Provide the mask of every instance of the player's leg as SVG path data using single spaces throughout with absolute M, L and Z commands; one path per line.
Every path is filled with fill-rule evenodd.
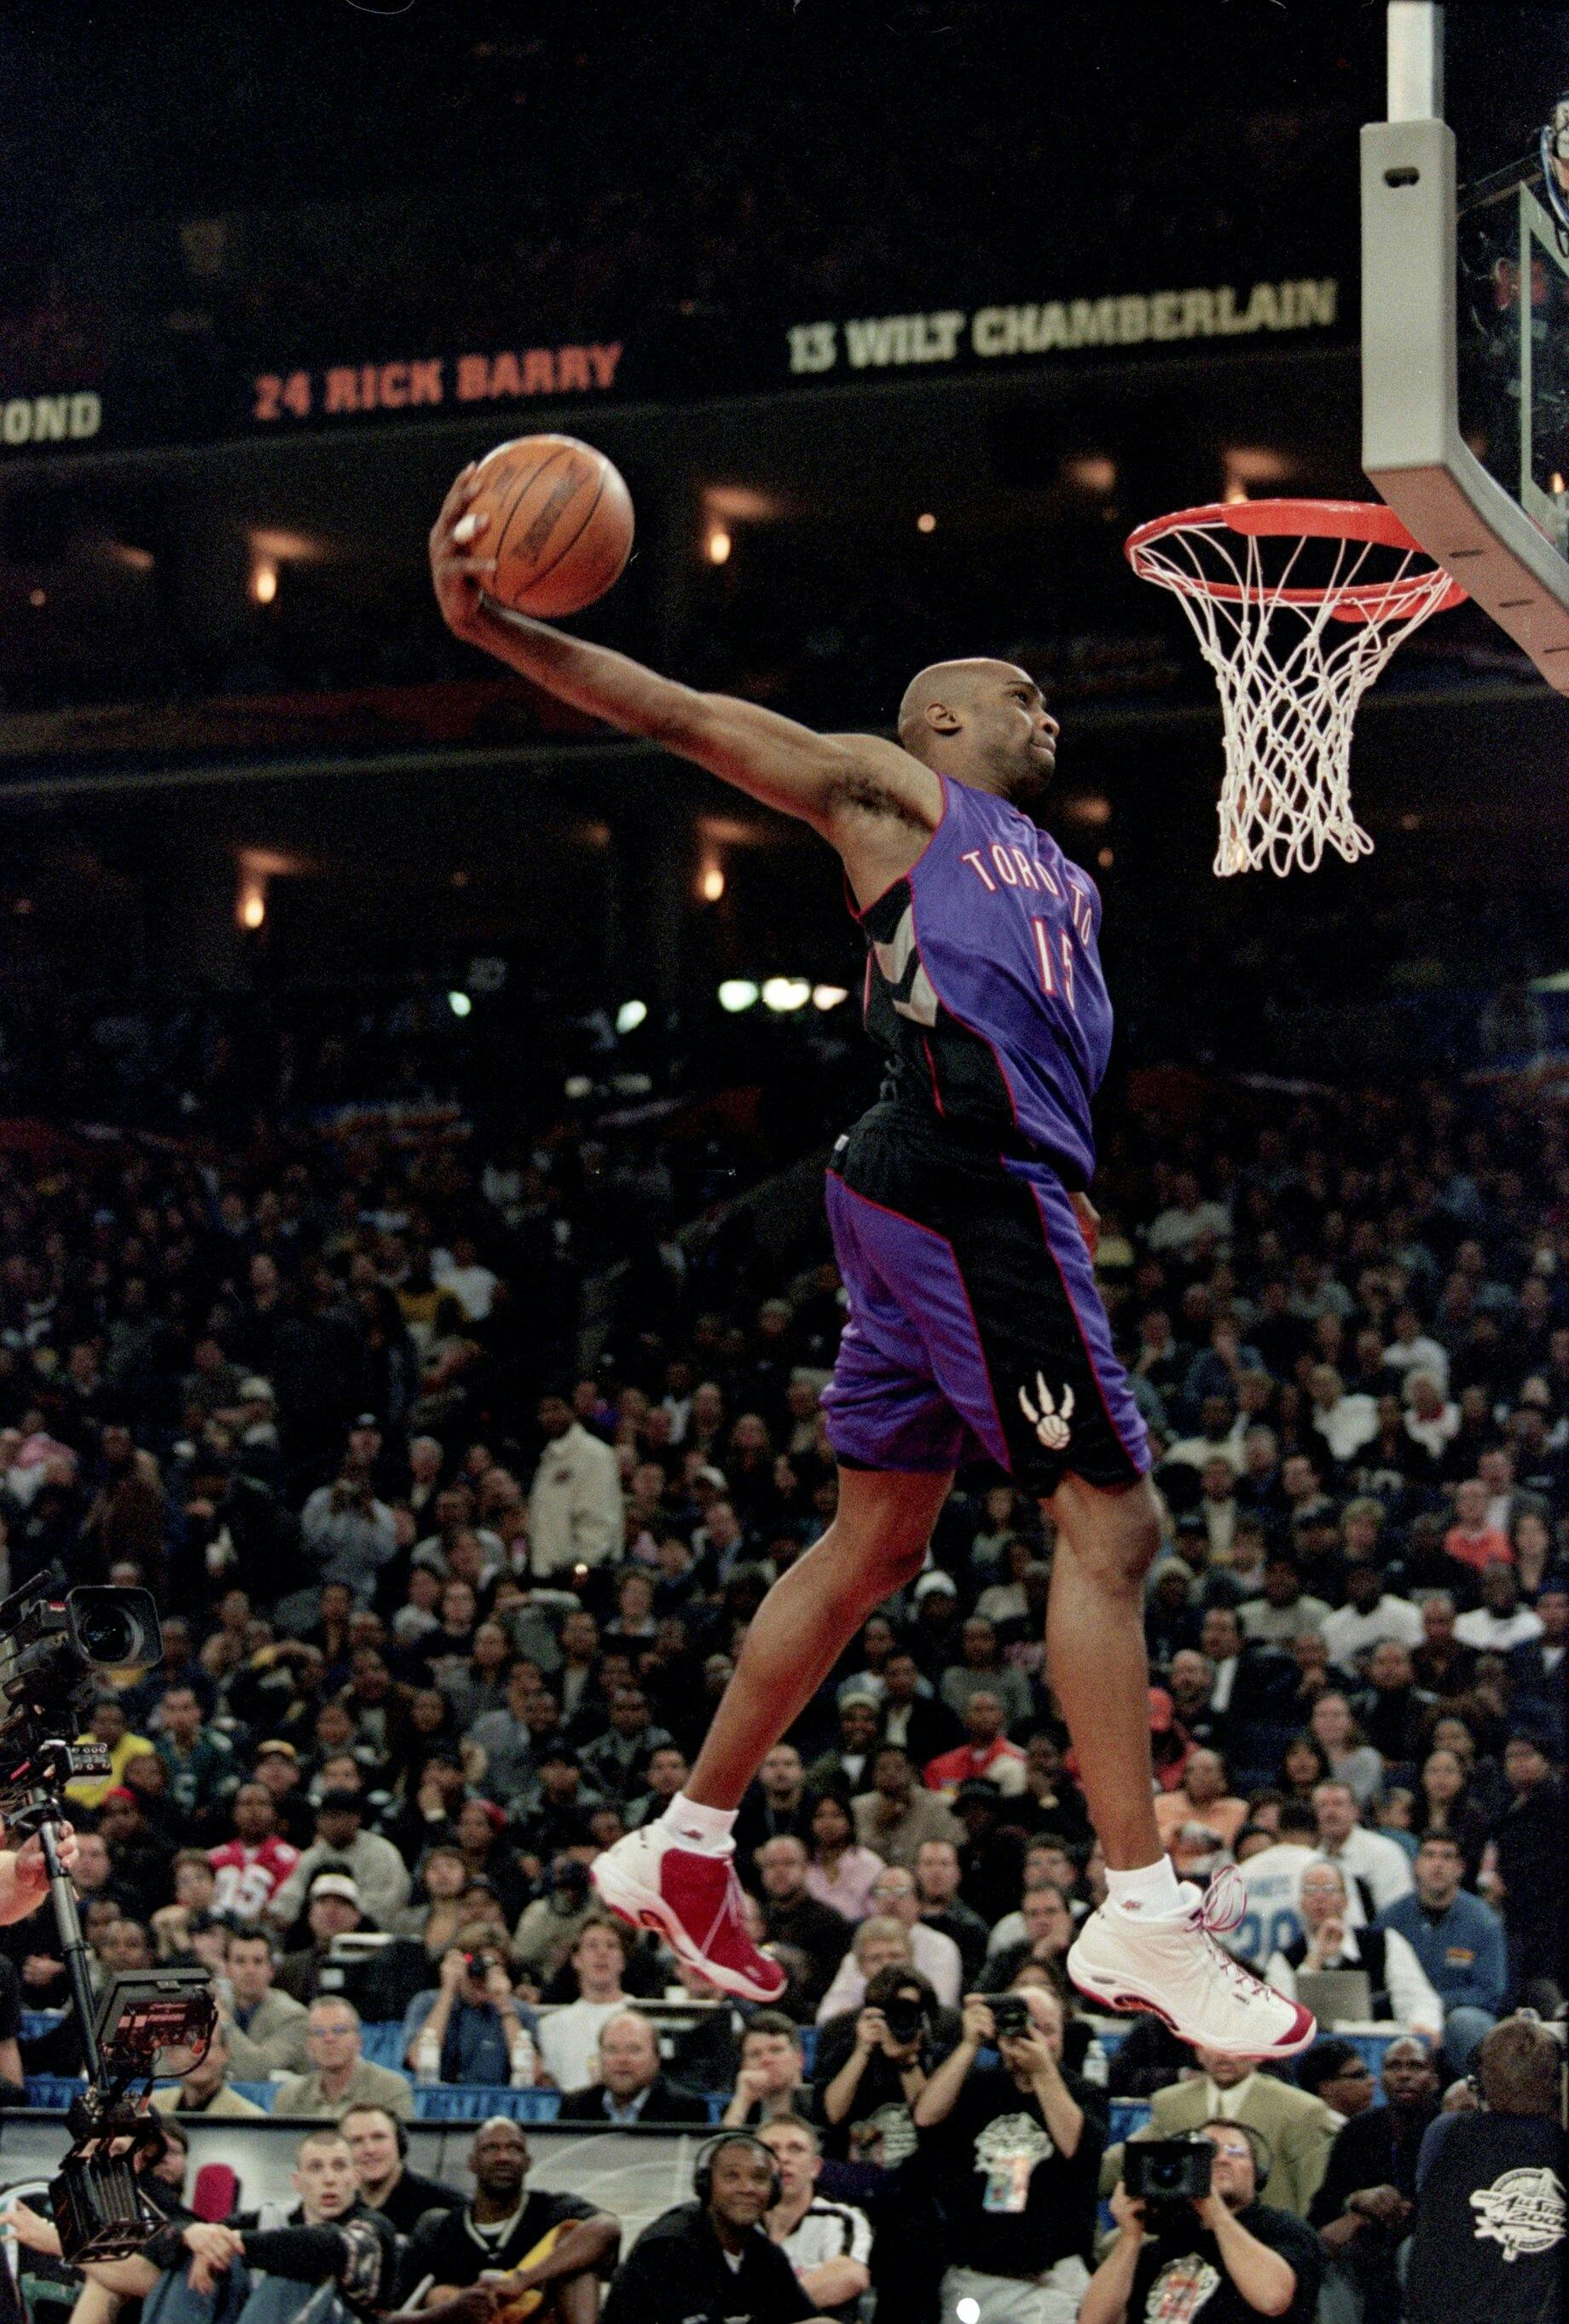
M 1099 1488 L 1070 1473 L 1045 1504 L 1057 1528 L 1047 1637 L 1048 1670 L 1053 1693 L 1074 1739 L 1079 1780 L 1111 1869 L 1121 1872 L 1155 1865 L 1163 1854 L 1154 1814 L 1149 1703 L 1149 1672 L 1143 1625 L 1143 1582 L 1160 1542 L 1154 1494 L 1145 1480 L 1115 1489 Z
M 709 1728 L 684 1790 L 688 1801 L 721 1811 L 735 1808 L 765 1753 L 804 1709 L 872 1612 L 919 1572 L 935 1521 L 952 1486 L 952 1473 L 891 1472 L 841 1468 L 836 1514 L 824 1535 L 774 1585 L 750 1625 L 734 1674 Z

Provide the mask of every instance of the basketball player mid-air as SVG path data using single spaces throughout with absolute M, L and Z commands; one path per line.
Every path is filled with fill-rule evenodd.
M 1147 1441 L 1094 1282 L 1091 1100 L 1107 1064 L 1112 1022 L 1097 954 L 1098 893 L 1027 811 L 1053 772 L 1057 724 L 1023 670 L 990 659 L 943 662 L 914 678 L 900 707 L 897 744 L 869 734 L 819 735 L 770 710 L 670 681 L 618 653 L 493 605 L 484 595 L 486 518 L 468 512 L 474 469 L 456 480 L 429 539 L 434 586 L 448 627 L 573 706 L 688 759 L 753 798 L 810 825 L 839 853 L 870 946 L 865 1019 L 889 1065 L 880 1100 L 836 1145 L 827 1177 L 827 1210 L 850 1311 L 825 1405 L 839 1471 L 838 1511 L 821 1539 L 777 1582 L 757 1615 L 688 1783 L 660 1821 L 624 1837 L 592 1868 L 602 1900 L 734 1995 L 771 2002 L 786 1980 L 747 1936 L 732 1859 L 734 1812 L 765 1751 L 798 1716 L 872 1611 L 918 1575 L 958 1465 L 988 1455 L 1043 1503 L 1057 1527 L 1048 1628 L 1048 1669 L 1108 1865 L 1109 1901 L 1090 1918 L 1067 1957 L 1075 1984 L 1104 2007 L 1153 2010 L 1186 2039 L 1235 2056 L 1288 2056 L 1313 2038 L 1313 2017 L 1248 1974 L 1215 1940 L 1223 1914 L 1175 1877 L 1154 1823 L 1141 1583 L 1159 1541 Z

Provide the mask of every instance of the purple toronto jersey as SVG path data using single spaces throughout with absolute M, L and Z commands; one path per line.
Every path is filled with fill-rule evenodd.
M 1094 882 L 1043 829 L 1001 798 L 943 777 L 943 815 L 916 865 L 857 917 L 870 945 L 863 1008 L 867 1030 L 890 1059 L 883 1099 L 940 1120 L 970 1138 L 997 1139 L 1000 1150 L 1043 1154 L 1071 1188 L 1086 1188 L 1095 1167 L 1090 1103 L 1106 1071 L 1113 1019 L 1098 954 L 1099 895 Z

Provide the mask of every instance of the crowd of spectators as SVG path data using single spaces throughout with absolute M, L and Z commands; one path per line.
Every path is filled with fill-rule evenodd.
M 1042 1655 L 1053 1529 L 995 1471 L 961 1476 L 918 1580 L 875 1615 L 747 1794 L 736 1833 L 750 1914 L 789 1976 L 777 2010 L 735 2006 L 594 1904 L 593 1858 L 679 1790 L 762 1594 L 828 1522 L 836 1488 L 819 1404 L 842 1315 L 832 1265 L 814 1257 L 761 1303 L 682 1303 L 582 1376 L 542 1377 L 529 1341 L 540 1258 L 501 1177 L 339 1148 L 317 1163 L 213 1170 L 171 1150 L 94 1170 L 61 1158 L 0 1163 L 0 1508 L 10 1587 L 60 1564 L 71 1580 L 147 1583 L 164 1609 L 162 1661 L 105 1676 L 89 1723 L 110 1772 L 71 1784 L 83 1914 L 98 1974 L 191 1958 L 209 1964 L 220 2004 L 220 2042 L 162 2105 L 180 2113 L 407 2121 L 453 2086 L 585 2124 L 716 2125 L 771 2142 L 766 2215 L 818 2311 L 848 2312 L 870 2285 L 900 2318 L 1029 2275 L 1072 2317 L 1090 2279 L 1097 2199 L 1120 2186 L 1109 2106 L 1147 2100 L 1158 2134 L 1241 2121 L 1269 2143 L 1243 2199 L 1323 2230 L 1278 2244 L 1294 2270 L 1341 2269 L 1380 2324 L 1396 2215 L 1360 2210 L 1362 2158 L 1343 2147 L 1375 2090 L 1358 2051 L 1325 2041 L 1289 2077 L 1186 2051 L 1152 2019 L 1097 2028 L 1077 2013 L 1061 1960 L 1103 1874 Z M 1511 2008 L 1559 2006 L 1565 1899 L 1561 1822 L 1569 1633 L 1569 1164 L 1560 1140 L 1493 1095 L 1469 1110 L 1435 1090 L 1407 1100 L 1216 1102 L 1201 1128 L 1125 1109 L 1106 1125 L 1099 1273 L 1156 1445 L 1166 1541 L 1146 1591 L 1158 1821 L 1183 1877 L 1232 1880 L 1244 1908 L 1229 1942 L 1277 1983 L 1387 2028 L 1388 2128 L 1409 2102 L 1426 2121 Z M 80 2069 L 48 1915 L 4 1932 L 0 2070 L 11 2082 Z M 707 2174 L 710 2209 L 754 2149 Z M 1248 2174 L 1218 2133 L 1216 2184 Z

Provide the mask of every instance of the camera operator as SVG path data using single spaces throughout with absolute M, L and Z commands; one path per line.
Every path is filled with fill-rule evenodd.
M 1255 2316 L 1288 2319 L 1288 2324 L 1309 2324 L 1316 2308 L 1322 2269 L 1317 2240 L 1301 2220 L 1256 2200 L 1263 2140 L 1239 2122 L 1214 2118 L 1194 2135 L 1213 2146 L 1209 2194 L 1169 2202 L 1132 2198 L 1120 2181 L 1110 2202 L 1119 2233 L 1091 2282 L 1080 2310 L 1079 2324 L 1123 2324 L 1126 2318 L 1189 2319 L 1202 2308 L 1205 2324 L 1251 2324 Z
M 944 2324 L 976 2305 L 985 2324 L 1073 2324 L 1088 2281 L 1104 2124 L 1089 2087 L 1062 2066 L 1065 2009 L 1057 1994 L 1033 1984 L 990 2001 L 974 1993 L 965 1998 L 960 2043 L 927 2081 L 913 2107 L 918 2132 L 930 2134 L 950 2230 L 951 2261 L 941 2285 Z M 994 2043 L 1001 2063 L 980 2066 L 980 2051 Z
M 1407 2313 L 1414 2324 L 1547 2324 L 1562 2316 L 1565 2220 L 1564 2182 L 1569 2179 L 1569 2141 L 1564 2130 L 1564 2052 L 1553 2029 L 1525 2012 L 1502 2022 L 1484 2037 L 1474 2056 L 1475 2080 L 1482 2102 L 1481 2111 L 1441 2115 L 1426 2132 L 1417 2167 L 1417 2212 L 1407 2286 Z

